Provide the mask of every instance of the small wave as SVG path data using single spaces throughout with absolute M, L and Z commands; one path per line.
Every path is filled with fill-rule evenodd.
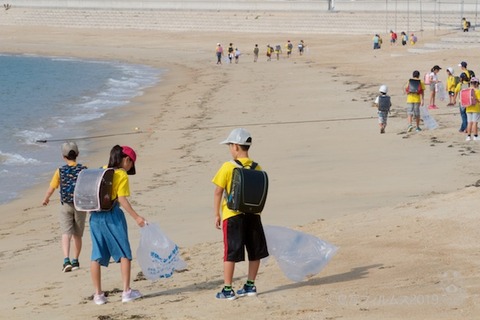
M 32 158 L 26 158 L 20 155 L 21 154 L 4 153 L 0 151 L 0 163 L 6 165 L 19 165 L 34 164 L 38 164 L 41 162 L 37 160 Z
M 22 144 L 31 145 L 35 145 L 37 144 L 37 140 L 49 140 L 47 139 L 51 137 L 51 134 L 44 132 L 40 131 L 28 130 L 22 130 L 16 133 L 15 134 L 15 135 L 19 140 Z

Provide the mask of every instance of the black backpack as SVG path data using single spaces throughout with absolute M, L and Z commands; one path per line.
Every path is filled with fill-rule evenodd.
M 266 201 L 268 190 L 268 177 L 266 171 L 255 170 L 258 164 L 254 161 L 250 167 L 251 168 L 246 168 L 239 160 L 235 160 L 235 163 L 241 167 L 235 167 L 233 171 L 232 182 L 229 194 L 226 194 L 227 207 L 231 210 L 243 213 L 250 214 L 261 213 L 264 207 Z
M 386 95 L 380 95 L 379 98 L 378 106 L 378 110 L 381 111 L 387 112 L 390 110 L 391 104 L 391 100 L 390 96 Z

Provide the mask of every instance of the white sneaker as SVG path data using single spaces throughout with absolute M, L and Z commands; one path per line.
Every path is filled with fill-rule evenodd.
M 473 139 L 475 141 L 480 140 L 480 138 L 478 136 L 474 136 Z
M 466 141 L 471 141 L 471 136 L 468 135 L 466 138 Z
M 102 292 L 103 293 L 99 295 L 95 294 L 93 299 L 94 303 L 98 305 L 102 305 L 104 304 L 108 301 L 104 293 Z
M 129 302 L 142 297 L 142 294 L 137 290 L 130 289 L 130 290 L 122 293 L 122 302 Z

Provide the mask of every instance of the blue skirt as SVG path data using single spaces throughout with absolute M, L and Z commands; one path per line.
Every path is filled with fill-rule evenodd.
M 103 266 L 108 267 L 110 259 L 111 257 L 116 263 L 120 262 L 121 258 L 126 258 L 132 261 L 132 255 L 128 237 L 127 225 L 124 213 L 120 208 L 118 203 L 109 211 L 99 211 L 91 212 L 89 221 L 92 246 L 92 251 L 91 260 L 96 261 Z

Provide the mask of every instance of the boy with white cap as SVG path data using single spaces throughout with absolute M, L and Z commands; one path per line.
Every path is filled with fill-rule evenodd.
M 376 97 L 375 101 L 374 103 L 378 110 L 378 120 L 380 128 L 380 133 L 383 134 L 385 133 L 385 129 L 387 124 L 388 115 L 390 111 L 391 105 L 391 100 L 390 96 L 387 95 L 388 89 L 387 85 L 381 85 L 379 89 L 380 95 Z
M 77 163 L 76 159 L 79 153 L 78 148 L 75 142 L 64 142 L 61 147 L 63 158 L 66 164 L 56 170 L 52 178 L 44 199 L 42 203 L 45 206 L 49 204 L 49 200 L 55 189 L 60 188 L 61 203 L 60 222 L 60 228 L 62 232 L 62 237 L 61 241 L 64 258 L 62 272 L 67 272 L 78 269 L 80 265 L 78 260 L 82 246 L 82 239 L 86 216 L 86 212 L 76 210 L 73 203 L 73 194 L 77 177 L 80 171 L 87 167 Z M 70 261 L 70 243 L 73 238 L 74 246 L 73 259 Z
M 217 299 L 233 300 L 240 296 L 255 296 L 257 292 L 255 284 L 255 280 L 259 269 L 261 259 L 269 255 L 260 214 L 247 214 L 230 210 L 227 205 L 224 193 L 228 194 L 230 190 L 234 167 L 238 167 L 234 161 L 228 161 L 223 164 L 214 177 L 212 181 L 216 186 L 214 193 L 214 208 L 215 228 L 223 230 L 224 248 L 224 288 L 215 295 Z M 220 143 L 227 145 L 233 160 L 239 160 L 244 167 L 252 167 L 253 161 L 249 158 L 248 151 L 252 143 L 252 139 L 250 133 L 246 130 L 242 128 L 237 128 L 232 131 L 226 140 Z M 232 287 L 233 276 L 236 262 L 245 261 L 245 247 L 247 251 L 249 263 L 248 268 L 248 278 L 242 289 L 238 290 L 236 295 Z M 258 164 L 254 170 L 262 170 Z

